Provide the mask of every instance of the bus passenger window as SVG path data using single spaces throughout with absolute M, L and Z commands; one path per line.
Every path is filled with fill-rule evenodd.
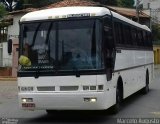
M 121 33 L 122 35 L 120 23 L 119 22 L 115 22 L 114 25 L 115 34 L 116 42 L 117 44 L 121 44 L 122 42 L 122 37 Z
M 143 31 L 143 36 L 144 46 L 146 47 L 147 46 L 147 42 L 145 41 L 147 41 L 146 37 L 146 33 L 147 32 Z
M 108 17 L 107 16 L 104 20 L 104 39 L 105 47 L 108 49 L 112 49 L 113 47 L 114 39 L 113 41 L 113 36 L 112 23 L 110 18 Z

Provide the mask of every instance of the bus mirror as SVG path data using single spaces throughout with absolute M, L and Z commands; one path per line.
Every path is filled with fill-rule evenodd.
M 108 69 L 106 69 L 106 71 L 107 81 L 110 81 L 112 78 L 112 69 L 110 68 Z
M 112 75 L 113 69 L 112 64 L 113 58 L 111 57 L 107 58 L 106 59 L 106 63 L 105 61 L 106 66 L 105 64 L 106 70 L 107 81 L 110 81 L 112 79 Z
M 27 37 L 27 33 L 26 33 L 28 29 L 26 28 L 28 27 L 24 27 L 23 33 L 23 37 L 26 38 Z
M 11 54 L 12 52 L 12 39 L 9 39 L 8 42 L 8 54 Z

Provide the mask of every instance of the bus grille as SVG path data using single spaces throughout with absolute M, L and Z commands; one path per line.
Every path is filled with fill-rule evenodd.
M 37 87 L 37 90 L 40 91 L 55 91 L 55 87 L 51 86 L 49 87 Z
M 77 91 L 79 87 L 77 86 L 60 86 L 60 91 Z

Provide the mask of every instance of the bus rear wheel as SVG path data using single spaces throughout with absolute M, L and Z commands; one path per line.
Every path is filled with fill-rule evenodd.
M 149 91 L 149 75 L 147 70 L 146 77 L 146 86 L 142 89 L 142 93 L 145 94 L 147 94 Z

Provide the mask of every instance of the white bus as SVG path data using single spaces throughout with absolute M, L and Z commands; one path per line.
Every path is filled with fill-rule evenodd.
M 120 103 L 126 98 L 132 94 L 142 89 L 146 94 L 149 90 L 149 84 L 153 78 L 153 54 L 151 32 L 147 26 L 141 25 L 103 7 L 64 7 L 60 8 L 56 8 L 32 12 L 23 16 L 20 21 L 20 44 L 19 55 L 20 57 L 19 62 L 20 64 L 18 72 L 19 104 L 22 109 L 27 110 L 45 110 L 49 113 L 55 110 L 105 110 L 112 107 L 113 112 L 118 112 Z

